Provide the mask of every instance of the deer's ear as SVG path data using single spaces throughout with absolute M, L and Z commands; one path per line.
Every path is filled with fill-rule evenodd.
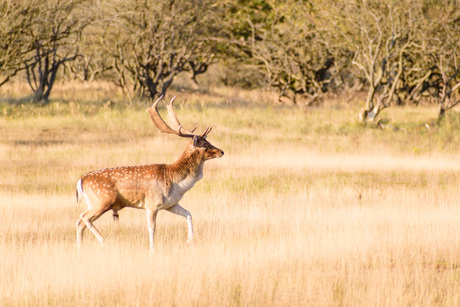
M 193 146 L 197 147 L 196 146 L 198 141 L 198 136 L 195 135 L 193 138 Z

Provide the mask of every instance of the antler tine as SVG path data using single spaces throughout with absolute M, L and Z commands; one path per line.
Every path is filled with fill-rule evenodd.
M 197 126 L 192 130 L 190 130 L 183 128 L 178 119 L 175 113 L 173 105 L 176 96 L 172 98 L 170 102 L 166 104 L 167 112 L 167 119 L 170 126 L 175 130 L 181 131 L 180 130 L 180 128 L 184 131 L 189 134 L 193 134 L 194 130 L 198 127 Z
M 196 135 L 192 133 L 192 134 L 185 134 L 181 132 L 184 131 L 188 132 L 190 130 L 185 129 L 181 126 L 180 125 L 178 132 L 179 130 L 179 135 L 181 136 L 188 137 L 192 137 L 196 136 Z M 196 127 L 191 131 L 192 132 L 196 129 Z
M 148 112 L 151 119 L 155 125 L 161 132 L 165 133 L 174 134 L 183 137 L 192 137 L 195 135 L 193 134 L 185 134 L 181 132 L 181 127 L 179 123 L 179 127 L 175 130 L 168 126 L 165 122 L 161 117 L 158 111 L 157 106 L 159 102 L 163 97 L 163 95 L 162 95 L 153 103 L 152 107 L 148 108 L 146 111 Z
M 206 137 L 211 131 L 213 127 L 213 125 L 209 126 L 209 124 L 206 130 L 202 135 L 202 137 Z

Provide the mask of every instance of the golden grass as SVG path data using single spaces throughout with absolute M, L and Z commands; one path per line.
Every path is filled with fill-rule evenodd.
M 67 306 L 149 306 L 153 305 L 210 306 L 455 306 L 460 304 L 460 170 L 457 138 L 445 140 L 442 126 L 431 139 L 415 122 L 398 123 L 402 128 L 397 131 L 383 131 L 358 126 L 340 115 L 353 109 L 326 108 L 305 112 L 290 108 L 238 107 L 218 103 L 211 107 L 194 104 L 191 99 L 189 105 L 179 108 L 179 116 L 186 124 L 214 122 L 217 126 L 208 139 L 227 153 L 223 158 L 207 162 L 204 178 L 184 198 L 181 204 L 193 214 L 195 229 L 194 243 L 187 245 L 185 219 L 160 211 L 156 236 L 156 255 L 149 255 L 144 212 L 131 209 L 120 211 L 120 225 L 113 225 L 109 213 L 95 223 L 106 239 L 105 248 L 100 248 L 91 233 L 85 232 L 82 252 L 77 253 L 75 247 L 75 221 L 83 209 L 75 204 L 74 185 L 79 176 L 86 171 L 110 166 L 170 162 L 179 156 L 185 145 L 185 141 L 155 132 L 144 110 L 117 110 L 101 109 L 93 114 L 65 111 L 60 115 L 44 115 L 46 110 L 37 111 L 34 115 L 0 120 L 0 217 L 0 305 Z M 423 124 L 425 109 L 400 111 L 414 112 Z
M 460 302 L 458 250 L 460 243 L 458 172 L 452 175 L 452 184 L 440 185 L 435 171 L 422 188 L 411 185 L 418 175 L 407 174 L 397 183 L 386 182 L 381 185 L 359 184 L 360 173 L 352 174 L 348 184 L 335 181 L 338 173 L 312 168 L 309 175 L 270 167 L 271 172 L 279 171 L 281 179 L 293 183 L 289 186 L 278 186 L 270 184 L 280 179 L 269 179 L 274 175 L 245 174 L 240 182 L 248 187 L 238 187 L 238 176 L 244 172 L 236 168 L 219 170 L 219 162 L 210 165 L 205 182 L 190 192 L 182 204 L 193 213 L 196 233 L 194 243 L 187 247 L 185 221 L 166 212 L 159 215 L 156 240 L 157 252 L 153 257 L 148 254 L 145 219 L 142 211 L 123 210 L 119 227 L 112 224 L 108 215 L 96 222 L 108 240 L 102 250 L 88 232 L 80 255 L 75 252 L 74 223 L 79 211 L 72 196 L 64 195 L 3 193 L 0 211 L 2 218 L 0 244 L 2 262 L 0 277 L 2 304 L 37 305 L 165 305 L 299 305 L 310 304 L 318 306 L 342 305 L 455 305 Z M 256 177 L 269 178 L 264 182 Z M 373 173 L 385 178 L 385 174 Z

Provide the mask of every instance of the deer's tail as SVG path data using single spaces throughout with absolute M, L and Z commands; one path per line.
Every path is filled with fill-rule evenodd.
M 87 195 L 83 190 L 82 184 L 82 180 L 80 179 L 79 179 L 76 186 L 76 200 L 78 205 L 81 202 L 82 198 L 82 196 L 85 200 L 88 207 L 91 207 L 91 203 Z

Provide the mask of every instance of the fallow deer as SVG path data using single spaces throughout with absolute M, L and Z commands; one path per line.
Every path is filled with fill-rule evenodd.
M 158 210 L 164 209 L 186 218 L 188 229 L 188 242 L 192 241 L 193 233 L 192 218 L 190 213 L 179 205 L 179 202 L 187 191 L 191 189 L 203 176 L 203 167 L 206 160 L 222 157 L 224 152 L 210 144 L 206 139 L 212 128 L 208 126 L 205 132 L 200 135 L 193 133 L 197 127 L 191 131 L 183 128 L 176 115 L 173 106 L 174 97 L 166 106 L 169 125 L 163 120 L 158 112 L 157 106 L 162 97 L 160 97 L 147 111 L 154 124 L 161 132 L 172 134 L 191 139 L 186 148 L 178 160 L 171 164 L 155 164 L 139 166 L 128 166 L 102 169 L 84 174 L 77 183 L 77 203 L 84 199 L 88 209 L 81 214 L 76 224 L 77 249 L 81 246 L 83 232 L 86 226 L 103 245 L 103 237 L 92 223 L 107 211 L 112 210 L 114 220 L 118 220 L 118 211 L 126 207 L 145 209 L 147 214 L 147 222 L 149 237 L 149 251 L 154 252 L 154 235 Z

